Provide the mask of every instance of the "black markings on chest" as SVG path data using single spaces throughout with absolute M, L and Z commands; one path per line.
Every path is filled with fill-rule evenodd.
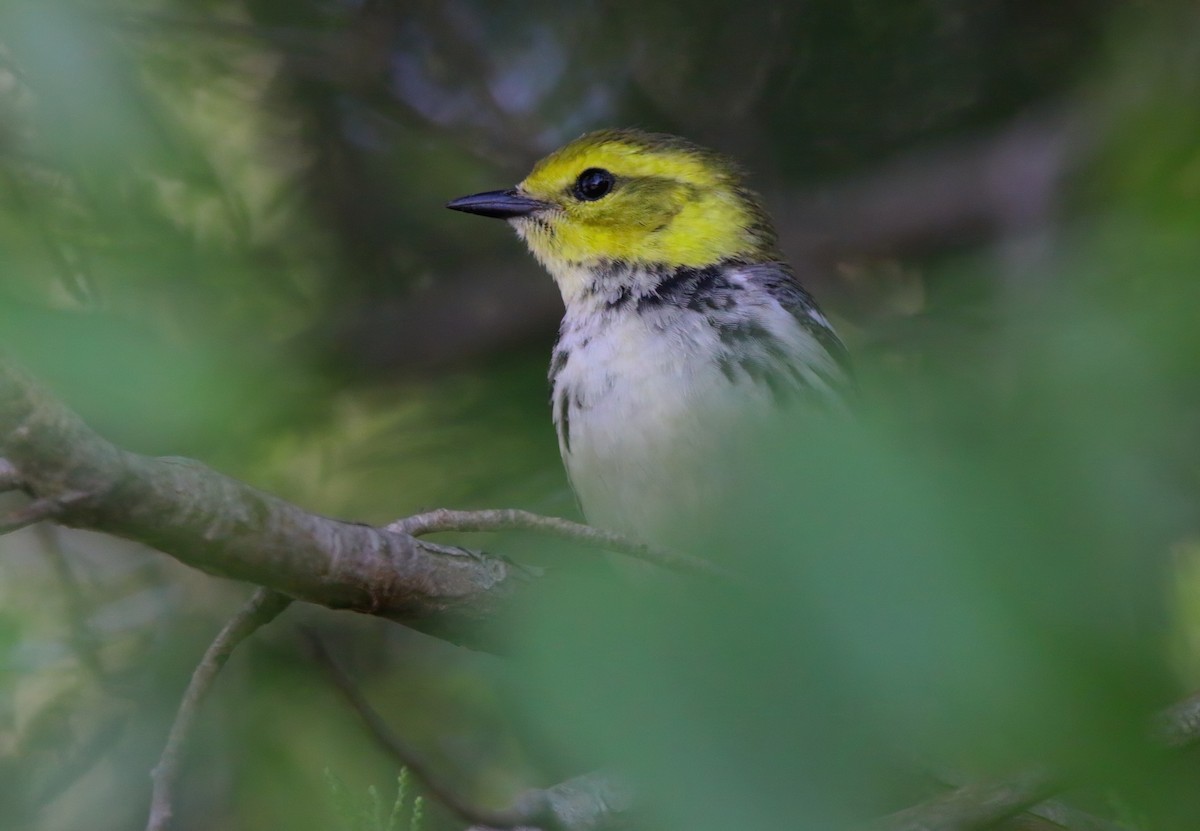
M 563 452 L 569 452 L 570 438 L 570 390 L 560 384 L 559 377 L 567 365 L 570 358 L 570 350 L 563 344 L 568 332 L 565 320 L 554 348 L 548 374 L 551 391 L 551 405 L 556 429 Z
M 552 389 L 555 387 L 558 377 L 566 366 L 569 358 L 570 352 L 561 345 L 561 338 L 560 342 L 556 344 L 552 354 L 552 359 L 548 374 L 548 378 Z
M 559 410 L 556 425 L 559 439 L 564 453 L 570 453 L 570 417 L 571 401 L 572 397 L 569 390 L 564 389 L 559 396 Z
M 699 312 L 727 311 L 735 306 L 735 296 L 744 289 L 729 280 L 725 272 L 732 264 L 723 263 L 699 268 L 693 267 L 669 268 L 664 266 L 642 267 L 645 277 L 638 281 L 629 280 L 630 270 L 629 266 L 609 265 L 602 269 L 592 288 L 593 293 L 604 297 L 604 306 L 608 312 L 625 313 L 632 311 L 640 313 L 668 306 Z
M 577 349 L 585 349 L 590 341 L 590 337 L 582 335 L 582 338 L 570 337 L 571 333 L 565 321 L 554 348 L 548 375 L 551 388 L 551 403 L 556 428 L 563 453 L 570 452 L 570 426 L 572 409 L 578 410 L 582 405 L 580 392 L 559 379 L 571 358 L 572 351 L 564 344 L 569 338 Z
M 584 409 L 583 397 L 578 389 L 564 384 L 555 387 L 552 394 L 552 405 L 555 415 L 554 422 L 563 453 L 569 453 L 571 448 L 571 422 L 573 414 L 577 414 Z

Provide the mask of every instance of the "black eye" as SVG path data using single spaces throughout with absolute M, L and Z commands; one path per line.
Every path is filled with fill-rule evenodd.
M 581 173 L 577 179 L 573 191 L 575 197 L 584 201 L 595 201 L 607 195 L 613 188 L 615 184 L 615 177 L 608 171 L 598 168 L 589 168 Z

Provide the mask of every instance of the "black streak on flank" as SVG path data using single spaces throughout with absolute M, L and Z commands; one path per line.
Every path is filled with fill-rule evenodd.
M 570 452 L 570 408 L 571 396 L 567 390 L 564 390 L 559 401 L 559 432 L 564 452 Z
M 568 351 L 564 349 L 555 349 L 552 358 L 552 362 L 549 370 L 548 377 L 552 386 L 555 382 L 557 377 L 565 367 L 569 357 Z

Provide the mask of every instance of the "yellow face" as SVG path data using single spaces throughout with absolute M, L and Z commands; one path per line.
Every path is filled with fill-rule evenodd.
M 741 185 L 737 169 L 721 156 L 672 136 L 628 130 L 610 130 L 585 135 L 541 160 L 515 190 L 479 194 L 450 202 L 450 208 L 508 219 L 568 295 L 591 266 L 614 262 L 646 266 L 700 267 L 732 259 L 754 262 L 778 258 L 774 231 L 756 196 Z
M 607 131 L 585 135 L 538 162 L 516 192 L 548 205 L 546 209 L 512 220 L 535 255 L 552 271 L 603 261 L 675 266 L 702 266 L 733 258 L 757 260 L 773 252 L 776 238 L 754 195 L 741 186 L 735 168 L 722 157 L 673 137 L 627 131 Z

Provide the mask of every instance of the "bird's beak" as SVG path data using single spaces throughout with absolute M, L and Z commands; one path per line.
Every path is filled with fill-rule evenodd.
M 514 189 L 509 190 L 485 192 L 458 198 L 447 203 L 446 207 L 450 209 L 490 217 L 508 219 L 527 216 L 537 211 L 550 207 L 549 204 L 520 194 Z

